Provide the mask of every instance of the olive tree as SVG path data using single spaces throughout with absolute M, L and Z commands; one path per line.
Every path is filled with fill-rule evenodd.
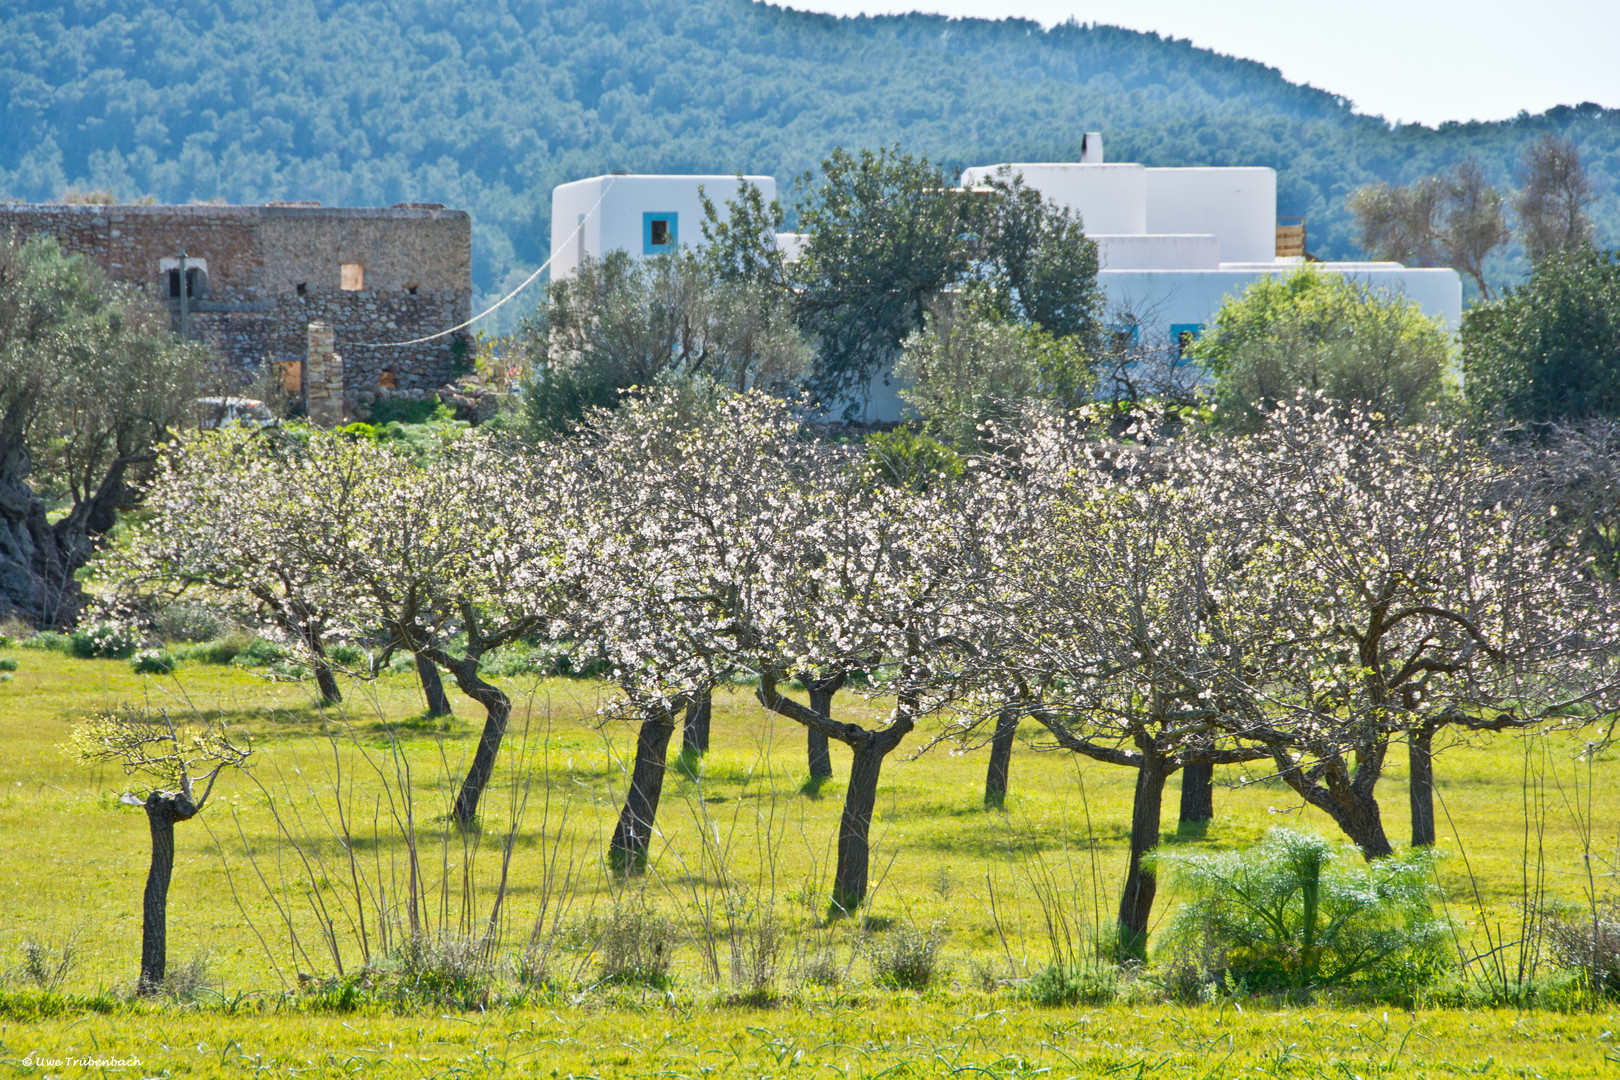
M 1489 255 L 1510 238 L 1503 195 L 1487 183 L 1482 168 L 1474 158 L 1465 158 L 1449 172 L 1421 178 L 1409 185 L 1392 185 L 1382 181 L 1356 189 L 1347 198 L 1348 207 L 1355 218 L 1361 246 L 1376 257 L 1419 266 L 1450 265 L 1472 280 L 1482 298 L 1489 301 L 1495 296 L 1485 277 L 1484 264 Z
M 723 214 L 711 204 L 706 205 L 706 259 L 724 278 L 759 283 L 788 307 L 799 329 L 814 345 L 817 359 L 804 384 L 815 403 L 851 419 L 863 410 L 872 380 L 889 376 L 905 339 L 922 328 L 928 308 L 949 291 L 978 285 L 1001 321 L 1036 327 L 1055 339 L 1077 338 L 1088 349 L 1094 344 L 1102 315 L 1095 244 L 1086 239 L 1079 216 L 1050 202 L 1016 176 L 1001 173 L 974 190 L 957 188 L 952 174 L 925 158 L 888 147 L 851 153 L 839 147 L 821 164 L 820 176 L 808 172 L 799 179 L 804 195 L 793 211 L 803 242 L 797 258 L 789 260 L 774 238 L 786 215 L 746 182 Z
M 175 341 L 166 314 L 136 293 L 113 285 L 81 257 L 62 254 L 50 240 L 34 239 L 19 243 L 0 241 L 0 617 L 15 615 L 40 626 L 62 626 L 76 619 L 83 597 L 75 577 L 117 521 L 117 510 L 135 500 L 134 479 L 157 458 L 157 450 L 192 409 L 208 372 L 202 347 Z M 42 493 L 60 496 L 68 511 L 51 520 Z
M 1395 422 L 1417 420 L 1450 393 L 1450 333 L 1441 321 L 1426 317 L 1412 300 L 1378 291 L 1345 276 L 1304 268 L 1285 276 L 1263 276 L 1237 296 L 1226 298 L 1207 332 L 1194 342 L 1188 354 L 1214 377 L 1216 402 L 1225 423 L 1238 428 L 1253 428 L 1263 412 L 1304 393 L 1351 404 Z
M 592 408 L 613 408 L 628 388 L 667 384 L 787 393 L 809 369 L 810 353 L 783 299 L 760 283 L 723 278 L 689 249 L 641 261 L 620 250 L 586 260 L 574 275 L 550 285 L 545 303 L 519 334 L 532 376 L 525 388 L 524 407 L 532 434 L 551 436 L 577 426 Z
M 1527 254 L 1533 262 L 1553 253 L 1577 249 L 1592 243 L 1595 228 L 1586 209 L 1595 201 L 1594 185 L 1587 174 L 1574 140 L 1545 131 L 1527 150 L 1521 166 L 1521 187 L 1512 201 L 1519 218 L 1519 234 Z

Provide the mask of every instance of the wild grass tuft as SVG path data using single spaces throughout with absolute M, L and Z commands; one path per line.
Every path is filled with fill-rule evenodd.
M 925 927 L 906 924 L 893 926 L 881 936 L 868 941 L 864 950 L 879 985 L 895 989 L 925 990 L 941 971 L 941 947 L 945 938 L 945 927 L 936 923 Z

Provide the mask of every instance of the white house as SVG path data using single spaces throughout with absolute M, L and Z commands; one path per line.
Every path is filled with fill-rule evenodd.
M 1148 168 L 1136 163 L 1105 163 L 1099 133 L 1085 133 L 1079 163 L 1013 163 L 972 167 L 962 173 L 963 188 L 980 187 L 994 177 L 1015 175 L 1058 205 L 1079 211 L 1086 235 L 1098 245 L 1099 279 L 1116 330 L 1145 347 L 1179 348 L 1202 331 L 1223 303 L 1263 276 L 1290 273 L 1306 262 L 1304 223 L 1277 218 L 1275 170 L 1267 167 Z M 552 278 L 571 274 L 585 254 L 599 255 L 619 247 L 637 256 L 701 241 L 700 186 L 720 209 L 740 191 L 736 176 L 653 176 L 607 175 L 574 182 L 553 189 Z M 1462 294 L 1460 275 L 1450 268 L 1409 268 L 1393 262 L 1312 262 L 1318 270 L 1351 276 L 1372 288 L 1407 297 L 1454 329 L 1460 325 Z M 880 378 L 869 391 L 866 412 L 870 419 L 896 419 L 902 411 L 895 389 Z M 801 247 L 803 237 L 783 232 L 776 240 L 792 259 Z M 771 177 L 750 176 L 767 201 L 775 198 L 776 185 Z
M 699 188 L 723 214 L 727 200 L 737 200 L 741 185 L 736 175 L 644 175 L 610 174 L 567 183 L 554 188 L 552 200 L 551 275 L 553 281 L 573 274 L 587 255 L 598 257 L 619 248 L 639 257 L 701 243 L 703 214 Z M 770 176 L 747 176 L 746 181 L 759 188 L 767 204 L 776 198 L 776 183 Z
M 1103 161 L 1101 136 L 1088 132 L 1081 163 L 1010 163 L 965 169 L 963 186 L 979 186 L 995 176 L 1021 175 L 1025 183 L 1059 205 L 1079 211 L 1087 236 L 1098 244 L 1099 281 L 1117 326 L 1145 339 L 1173 344 L 1200 333 L 1227 297 L 1237 294 L 1262 275 L 1290 273 L 1304 263 L 1304 224 L 1286 223 L 1276 215 L 1276 173 L 1269 167 L 1205 167 L 1155 168 Z M 1393 262 L 1312 262 L 1317 269 L 1351 276 L 1375 289 L 1406 296 L 1454 330 L 1460 323 L 1462 289 L 1458 272 L 1448 268 L 1408 268 Z

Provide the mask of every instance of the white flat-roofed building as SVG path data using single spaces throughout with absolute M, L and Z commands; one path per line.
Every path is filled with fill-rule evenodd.
M 1303 265 L 1304 224 L 1277 218 L 1276 171 L 1268 167 L 1153 167 L 1103 162 L 1101 135 L 1087 133 L 1081 163 L 1012 163 L 972 167 L 963 172 L 963 186 L 980 186 L 997 177 L 1021 176 L 1025 184 L 1060 206 L 1078 211 L 1086 233 L 1098 246 L 1099 280 L 1113 318 L 1141 342 L 1175 344 L 1200 333 L 1228 297 L 1237 295 L 1260 276 L 1291 273 Z M 1349 276 L 1375 290 L 1407 297 L 1454 330 L 1460 325 L 1462 293 L 1460 276 L 1450 268 L 1410 268 L 1392 262 L 1311 262 L 1316 270 Z M 1299 254 L 1283 252 L 1290 239 L 1299 244 Z
M 600 257 L 616 249 L 638 257 L 701 244 L 703 213 L 700 189 L 723 214 L 727 200 L 737 200 L 741 185 L 737 175 L 643 175 L 611 174 L 574 181 L 554 188 L 552 200 L 550 277 L 554 280 L 572 275 L 587 256 Z M 776 183 L 770 176 L 748 176 L 743 179 L 759 189 L 767 204 L 776 198 Z
M 1292 273 L 1304 265 L 1355 279 L 1375 291 L 1406 297 L 1454 331 L 1461 323 L 1462 291 L 1460 275 L 1450 268 L 1409 268 L 1394 262 L 1322 262 L 1306 257 L 1304 222 L 1277 218 L 1277 173 L 1269 167 L 1153 167 L 1104 161 L 1100 134 L 1086 133 L 1079 163 L 1014 163 L 969 167 L 960 177 L 963 188 L 981 188 L 992 179 L 1016 176 L 1058 206 L 1078 211 L 1087 237 L 1097 243 L 1100 285 L 1114 329 L 1145 348 L 1178 348 L 1203 331 L 1227 298 L 1237 296 L 1262 276 Z M 718 208 L 737 196 L 740 185 L 736 176 L 645 176 L 613 175 L 572 182 L 553 190 L 552 278 L 570 275 L 584 257 L 621 249 L 638 256 L 701 242 L 700 185 Z M 902 416 L 902 405 L 886 375 L 870 387 L 863 413 L 868 420 L 893 420 Z M 775 239 L 790 260 L 798 256 L 806 237 L 782 232 Z M 776 184 L 771 177 L 751 176 L 768 202 L 776 197 Z

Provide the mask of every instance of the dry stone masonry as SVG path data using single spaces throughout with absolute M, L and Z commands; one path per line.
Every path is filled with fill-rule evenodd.
M 185 253 L 190 333 L 245 370 L 268 363 L 304 362 L 316 339 L 311 323 L 327 324 L 343 390 L 330 404 L 339 412 L 355 413 L 382 388 L 386 396 L 420 390 L 424 397 L 454 378 L 470 344 L 464 333 L 406 347 L 381 345 L 429 335 L 466 321 L 471 315 L 471 216 L 436 204 L 407 203 L 388 208 L 324 208 L 312 202 L 260 206 L 208 205 L 182 206 L 0 205 L 0 236 L 53 236 L 64 250 L 84 254 L 115 279 L 135 286 L 169 303 L 179 327 L 181 292 L 180 255 Z M 304 369 L 313 390 L 314 370 Z

